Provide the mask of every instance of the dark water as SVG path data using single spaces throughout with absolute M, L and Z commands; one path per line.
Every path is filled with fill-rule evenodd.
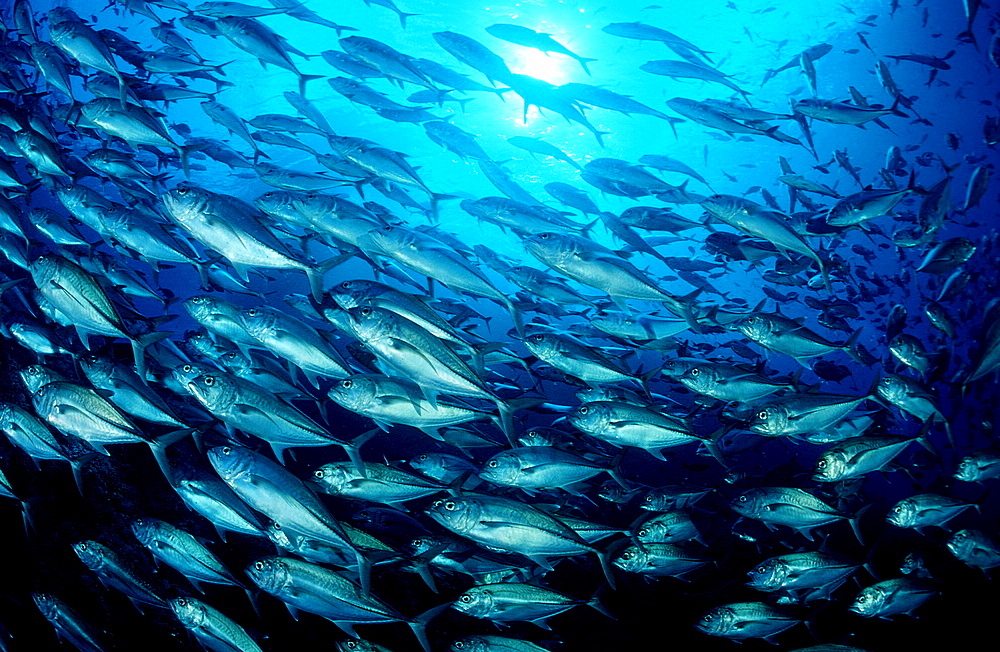
M 873 70 L 883 60 L 905 99 L 907 117 L 886 116 L 887 129 L 812 122 L 813 149 L 758 136 L 729 136 L 687 120 L 675 130 L 660 118 L 588 108 L 586 117 L 603 135 L 604 148 L 588 130 L 547 109 L 526 111 L 516 94 L 470 93 L 463 109 L 452 103 L 426 108 L 472 134 L 495 162 L 537 199 L 556 207 L 542 187 L 553 181 L 571 183 L 616 215 L 634 205 L 669 206 L 650 196 L 637 199 L 601 193 L 566 162 L 536 158 L 504 141 L 513 135 L 545 139 L 582 164 L 604 156 L 634 163 L 649 153 L 679 158 L 706 177 L 712 191 L 692 179 L 686 187 L 691 193 L 736 195 L 764 203 L 763 190 L 790 212 L 779 156 L 799 174 L 848 195 L 869 186 L 885 188 L 886 151 L 897 145 L 906 163 L 896 181 L 904 187 L 911 171 L 923 190 L 950 176 L 950 207 L 942 228 L 915 247 L 899 246 L 901 232 L 915 227 L 922 194 L 911 194 L 895 212 L 838 237 L 809 237 L 835 265 L 834 294 L 860 309 L 843 333 L 819 327 L 805 297 L 829 298 L 811 270 L 796 275 L 794 287 L 762 280 L 775 263 L 730 262 L 699 301 L 732 309 L 777 308 L 762 287 L 797 295 L 779 308 L 838 343 L 860 328 L 859 341 L 879 362 L 864 365 L 839 352 L 822 357 L 849 370 L 843 381 L 823 380 L 791 358 L 762 349 L 736 333 L 679 334 L 677 351 L 651 351 L 607 338 L 586 339 L 633 369 L 651 370 L 677 354 L 755 364 L 772 378 L 801 373 L 800 382 L 824 392 L 861 396 L 880 372 L 897 370 L 885 339 L 886 319 L 894 304 L 907 307 L 906 331 L 931 351 L 951 353 L 928 387 L 954 432 L 955 449 L 938 423 L 928 433 L 936 453 L 911 445 L 889 469 L 843 485 L 820 485 L 809 478 L 826 445 L 760 438 L 737 426 L 723 441 L 726 465 L 750 475 L 739 487 L 723 482 L 727 468 L 696 445 L 672 449 L 665 463 L 632 448 L 622 462 L 621 473 L 636 485 L 714 488 L 691 511 L 705 542 L 690 549 L 715 563 L 685 578 L 648 579 L 617 572 L 618 589 L 600 594 L 614 621 L 582 605 L 550 620 L 551 631 L 520 622 L 500 632 L 557 650 L 736 649 L 732 641 L 703 635 L 692 626 L 707 611 L 722 604 L 773 599 L 745 586 L 746 572 L 768 557 L 795 551 L 826 549 L 868 565 L 826 600 L 787 608 L 807 623 L 777 635 L 778 650 L 838 642 L 876 651 L 968 645 L 991 633 L 997 599 L 991 577 L 954 559 L 943 545 L 953 531 L 969 526 L 999 539 L 995 485 L 961 483 L 951 478 L 962 455 L 994 446 L 997 399 L 996 372 L 962 387 L 984 332 L 983 318 L 997 297 L 997 189 L 991 184 L 978 206 L 963 212 L 967 184 L 976 166 L 994 167 L 998 155 L 984 140 L 983 122 L 996 115 L 998 69 L 991 57 L 995 19 L 982 7 L 968 38 L 963 2 L 952 1 L 808 3 L 790 2 L 613 3 L 531 2 L 502 5 L 399 0 L 409 17 L 405 31 L 385 6 L 311 0 L 306 7 L 413 57 L 428 57 L 485 84 L 485 78 L 438 47 L 430 34 L 447 30 L 471 36 L 502 56 L 512 71 L 559 85 L 576 81 L 604 87 L 671 115 L 664 102 L 674 97 L 730 99 L 732 91 L 720 85 L 655 76 L 638 69 L 646 61 L 677 57 L 660 43 L 619 38 L 601 30 L 606 24 L 636 21 L 662 27 L 696 44 L 750 96 L 753 107 L 780 113 L 812 92 L 798 63 L 762 83 L 762 79 L 809 47 L 828 42 L 833 50 L 815 62 L 818 98 L 847 100 L 853 87 L 872 104 L 894 104 Z M 1 441 L 4 472 L 32 515 L 33 531 L 25 537 L 16 500 L 3 503 L 4 599 L 0 621 L 10 633 L 9 650 L 59 649 L 51 628 L 31 605 L 32 590 L 55 593 L 108 635 L 109 649 L 194 650 L 195 644 L 169 612 L 148 606 L 141 615 L 119 593 L 104 589 L 73 553 L 69 544 L 84 539 L 101 540 L 153 575 L 165 596 L 192 594 L 185 580 L 168 567 L 154 572 L 151 559 L 128 530 L 131 518 L 153 515 L 213 541 L 209 546 L 234 570 L 274 551 L 269 541 L 236 534 L 221 542 L 209 523 L 183 506 L 143 446 L 118 446 L 86 467 L 81 498 L 64 463 L 42 462 L 40 468 L 7 441 Z M 462 199 L 499 195 L 478 167 L 431 142 L 419 125 L 392 122 L 332 91 L 324 80 L 309 81 L 307 94 L 339 135 L 366 138 L 408 155 L 429 189 Z M 215 96 L 245 119 L 267 113 L 296 114 L 282 94 L 298 87 L 293 73 L 260 63 L 222 38 L 213 39 L 181 28 L 205 59 L 223 67 L 230 86 Z M 816 529 L 816 540 L 738 518 L 728 505 L 746 486 L 802 486 L 861 518 L 862 544 L 843 521 Z M 252 632 L 264 650 L 330 649 L 344 635 L 332 624 L 306 613 L 295 623 L 279 602 L 262 594 L 260 618 L 239 589 L 207 585 L 204 600 Z M 861 587 L 900 575 L 899 564 L 910 551 L 925 555 L 940 594 L 909 616 L 867 620 L 847 610 Z M 972 279 L 962 293 L 943 304 L 958 330 L 951 341 L 931 326 L 923 310 L 947 277 L 915 271 L 935 243 L 965 236 L 978 247 L 964 267 Z M 416 577 L 391 565 L 374 571 L 375 592 L 407 616 L 454 599 L 471 585 L 465 576 L 439 575 L 437 596 Z M 929 491 L 977 502 L 981 508 L 922 534 L 885 523 L 887 509 L 904 497 Z M 516 235 L 470 217 L 454 199 L 440 202 L 439 226 L 465 242 L 540 268 Z M 231 169 L 195 153 L 190 183 L 250 201 L 271 189 L 249 169 Z M 522 500 L 572 506 L 585 518 L 627 529 L 644 511 L 603 501 L 592 486 L 585 496 L 505 494 Z M 66 3 L 95 27 L 116 29 L 149 50 L 163 46 L 150 35 L 151 19 L 102 3 Z M 562 560 L 540 583 L 578 598 L 588 598 L 605 583 L 594 555 Z M 548 55 L 491 37 L 483 29 L 495 23 L 515 23 L 548 33 L 575 53 L 592 59 L 590 76 L 570 57 Z M 309 293 L 302 273 L 263 270 L 272 280 L 252 275 L 252 294 L 223 294 L 243 308 L 264 303 L 299 314 L 281 301 L 288 293 Z M 508 398 L 533 390 L 554 406 L 579 406 L 571 386 L 498 366 L 490 379 Z M 455 451 L 410 428 L 396 427 L 364 447 L 366 461 L 405 460 L 429 450 Z M 650 387 L 706 436 L 724 424 L 719 404 L 703 405 L 675 381 L 658 377 Z M 173 129 L 225 140 L 246 155 L 250 148 L 207 118 L 195 99 L 158 106 Z M 505 310 L 487 300 L 451 294 L 439 286 L 437 295 L 457 299 L 488 319 L 476 332 L 528 359 Z M 308 55 L 339 48 L 334 30 L 279 15 L 259 19 Z M 2 341 L 0 400 L 31 405 L 15 372 L 38 358 L 9 337 Z M 463 635 L 496 632 L 494 625 L 447 611 L 430 624 L 429 635 L 436 651 Z M 301 402 L 298 407 L 326 421 L 335 435 L 348 438 L 371 428 L 369 420 L 335 406 Z M 159 274 L 160 294 L 181 299 L 201 293 L 197 274 L 187 265 Z M 708 229 L 696 229 L 656 246 L 662 255 L 714 260 L 703 248 Z M 877 432 L 916 436 L 921 424 L 907 415 L 870 401 Z M 420 649 L 407 627 L 398 624 L 361 627 L 359 634 L 395 650 Z M 693 288 L 655 258 L 640 254 L 629 259 L 676 296 Z M 301 449 L 286 466 L 301 477 L 342 454 L 337 448 Z M 311 154 L 263 144 L 272 164 L 303 171 L 320 171 Z M 411 227 L 430 220 L 368 188 L 364 193 Z M 357 258 L 326 275 L 327 288 L 343 279 L 372 277 L 371 265 Z M 538 407 L 517 413 L 519 428 L 553 425 L 564 413 Z M 195 326 L 177 302 L 166 308 L 177 343 Z M 421 88 L 372 78 L 368 85 L 400 102 Z M 592 313 L 556 318 L 537 313 L 530 317 L 579 333 Z M 19 207 L 62 207 L 43 187 L 13 202 Z M 294 61 L 305 74 L 341 75 L 316 56 Z M 69 355 L 52 355 L 40 360 L 70 377 L 79 377 Z M 947 70 L 889 57 L 911 53 L 941 57 Z M 65 136 L 60 141 L 81 157 L 99 141 Z M 359 505 L 331 498 L 327 503 L 336 517 L 348 519 Z M 202 458 L 189 439 L 170 449 L 172 458 Z M 163 314 L 162 303 L 138 298 L 134 305 L 149 318 Z M 702 221 L 703 210 L 696 202 L 671 206 L 688 219 Z M 0 261 L 1 270 L 30 290 L 28 272 Z M 81 182 L 122 202 L 114 186 L 89 177 Z M 623 246 L 598 224 L 591 235 L 614 250 Z M 796 209 L 806 218 L 821 215 L 833 200 L 810 194 L 821 210 Z M 29 227 L 32 254 L 55 248 Z M 4 316 L 24 309 L 13 293 L 4 296 Z M 845 150 L 861 185 L 832 157 Z M 120 342 L 105 349 L 129 364 L 132 352 Z M 779 131 L 805 141 L 796 123 L 782 119 Z M 66 97 L 50 90 L 40 101 L 65 106 Z M 508 295 L 517 289 L 492 272 L 489 277 Z M 480 465 L 499 448 L 470 452 Z M 302 134 L 301 140 L 322 151 L 324 139 Z M 165 21 L 182 13 L 149 5 Z M 174 163 L 166 189 L 184 180 Z M 148 276 L 149 265 L 115 254 Z M 52 6 L 37 0 L 31 5 L 39 18 Z M 775 649 L 755 638 L 741 649 Z M 194 79 L 190 86 L 211 93 L 214 84 Z M 678 186 L 688 178 L 666 172 L 662 178 Z M 24 180 L 30 178 L 23 161 L 10 159 Z M 161 391 L 177 407 L 191 401 Z M 335 190 L 360 203 L 350 186 Z M 427 501 L 409 505 L 418 518 Z M 3 52 L 14 55 L 13 32 Z M 68 331 L 69 349 L 83 351 Z M 752 349 L 747 360 L 732 343 Z M 16 106 L 28 100 L 5 93 Z M 221 442 L 221 427 L 207 441 Z

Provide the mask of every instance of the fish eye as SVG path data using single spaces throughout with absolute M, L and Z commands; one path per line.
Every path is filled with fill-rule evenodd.
M 817 461 L 817 468 L 820 469 L 825 469 L 827 465 L 827 463 L 825 459 L 821 459 Z
M 499 465 L 497 460 L 490 460 L 487 465 L 490 468 L 497 468 Z
M 180 606 L 185 606 L 188 604 L 188 600 L 185 598 L 178 598 L 175 602 Z
M 746 495 L 741 495 L 738 500 L 740 501 L 738 502 L 744 503 L 748 500 Z
M 347 641 L 344 646 L 348 649 L 354 649 L 357 647 L 357 643 L 353 641 Z
M 349 379 L 344 379 L 340 384 L 342 388 L 346 389 L 350 389 L 353 385 L 353 381 Z
M 714 616 L 711 614 L 706 614 L 703 618 L 704 623 L 705 622 L 711 622 L 714 620 Z
M 190 373 L 193 369 L 191 365 L 190 364 L 186 364 L 182 367 L 182 371 L 186 373 Z
M 632 551 L 627 551 L 622 554 L 622 558 L 627 560 L 632 558 L 633 554 Z
M 351 281 L 345 281 L 340 284 L 341 288 L 345 289 L 349 289 L 351 285 Z
M 544 240 L 549 240 L 552 236 L 548 233 L 544 233 L 539 236 L 539 239 Z
M 394 230 L 394 226 L 388 225 L 381 228 L 382 231 L 388 233 L 388 232 L 392 232 Z
M 457 641 L 453 643 L 453 648 L 458 649 L 464 649 L 465 645 L 464 641 Z
M 463 603 L 468 603 L 472 601 L 472 597 L 471 596 L 467 594 L 463 594 L 460 599 Z
M 279 531 L 283 530 L 282 529 L 282 525 L 281 527 L 280 523 L 275 522 L 272 526 L 274 530 Z
M 264 564 L 262 561 L 258 561 L 254 563 L 254 568 L 257 570 L 263 570 L 264 568 Z
M 642 538 L 648 536 L 649 532 L 646 528 L 639 530 L 637 533 L 638 537 Z
M 698 376 L 700 373 L 700 369 L 696 367 L 690 370 L 690 375 L 693 376 Z
M 455 502 L 453 501 L 446 501 L 444 504 L 444 508 L 449 511 L 453 511 L 455 510 L 457 506 Z
M 188 188 L 184 186 L 181 186 L 176 189 L 176 193 L 180 195 L 185 195 L 189 192 L 189 188 Z
M 314 477 L 321 479 L 324 477 L 324 473 L 323 469 L 316 469 L 313 473 Z
M 864 604 L 867 600 L 867 596 L 863 595 L 859 595 L 861 596 L 858 596 L 857 601 L 859 604 Z
M 579 414 L 587 414 L 589 411 L 589 407 L 585 406 L 581 406 L 578 410 Z
M 417 457 L 418 461 L 425 461 L 429 459 L 427 455 L 425 454 L 423 454 Z
M 372 311 L 372 309 L 371 308 L 366 306 L 361 309 L 360 312 L 363 316 L 367 316 L 371 315 Z
M 258 312 L 256 308 L 252 308 L 247 311 L 247 315 L 251 316 L 255 316 L 259 313 Z
M 222 448 L 222 454 L 227 455 L 231 454 L 234 450 L 230 447 L 227 446 Z
M 544 336 L 541 334 L 534 334 L 531 339 L 534 341 L 538 342 L 542 342 L 544 340 Z
M 765 410 L 763 410 L 758 413 L 758 418 L 762 420 L 766 420 L 768 417 L 768 412 Z
M 81 542 L 83 543 L 78 544 L 79 549 L 83 551 L 85 551 L 89 549 L 89 544 L 85 542 Z
M 205 376 L 203 380 L 204 384 L 209 387 L 210 387 L 214 386 L 215 382 L 215 377 L 211 376 Z

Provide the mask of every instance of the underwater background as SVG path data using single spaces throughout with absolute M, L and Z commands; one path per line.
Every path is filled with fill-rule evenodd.
M 157 272 L 113 237 L 78 224 L 87 246 L 58 244 L 34 227 L 30 208 L 72 214 L 55 194 L 62 183 L 83 184 L 122 206 L 148 205 L 177 234 L 159 196 L 188 184 L 250 203 L 272 191 L 337 194 L 369 210 L 379 224 L 427 228 L 484 275 L 533 331 L 571 336 L 626 371 L 617 386 L 645 395 L 695 433 L 687 443 L 657 454 L 582 434 L 568 419 L 584 402 L 574 392 L 606 383 L 582 380 L 527 346 L 504 300 L 454 292 L 401 262 L 377 279 L 428 300 L 468 341 L 502 344 L 511 357 L 488 360 L 482 382 L 515 408 L 514 431 L 556 427 L 567 450 L 611 466 L 628 487 L 611 493 L 600 474 L 567 491 L 551 488 L 528 492 L 483 481 L 474 490 L 607 525 L 611 536 L 594 545 L 611 557 L 621 553 L 650 511 L 638 507 L 651 488 L 668 487 L 700 534 L 680 545 L 702 565 L 678 577 L 616 571 L 613 590 L 593 553 L 562 556 L 550 571 L 508 553 L 534 583 L 578 599 L 579 605 L 538 624 L 443 611 L 426 626 L 432 649 L 444 650 L 461 637 L 489 634 L 529 641 L 549 650 L 736 649 L 741 635 L 709 635 L 694 626 L 722 604 L 762 602 L 795 622 L 769 642 L 752 635 L 739 649 L 796 649 L 835 643 L 873 651 L 971 645 L 991 635 L 997 600 L 990 567 L 1000 564 L 996 475 L 969 482 L 954 477 L 963 457 L 996 446 L 998 309 L 996 153 L 1000 51 L 992 9 L 967 0 L 615 2 L 428 2 L 305 1 L 302 5 L 345 31 L 280 14 L 254 18 L 310 58 L 291 54 L 308 99 L 340 138 L 365 139 L 404 156 L 419 182 L 322 166 L 316 155 L 341 154 L 322 133 L 291 133 L 250 122 L 266 113 L 302 117 L 285 95 L 302 91 L 298 74 L 188 26 L 179 2 L 29 2 L 39 40 L 47 39 L 50 9 L 66 6 L 96 30 L 116 30 L 148 53 L 168 47 L 153 35 L 152 13 L 186 37 L 196 52 L 173 51 L 178 57 L 213 66 L 210 79 L 151 72 L 151 80 L 199 90 L 203 97 L 147 102 L 180 146 L 201 137 L 226 141 L 247 164 L 227 165 L 199 148 L 139 147 L 85 123 L 79 107 L 96 97 L 73 71 L 73 99 L 46 83 L 25 53 L 14 5 L 2 5 L 4 79 L 22 78 L 35 92 L 5 82 L 3 114 L 45 122 L 65 162 L 110 145 L 164 177 L 142 180 L 138 190 L 76 161 L 63 174 L 40 172 L 36 161 L 3 152 L 20 182 L 3 184 L 16 216 L 0 262 L 4 286 L 1 401 L 34 410 L 18 371 L 40 363 L 86 385 L 75 359 L 88 353 L 69 322 L 57 328 L 31 295 L 39 275 L 25 263 L 46 252 L 77 261 L 109 255 L 148 282 L 156 297 L 138 296 L 112 280 L 104 288 L 136 322 L 175 315 L 155 325 L 170 337 L 147 350 L 151 386 L 197 435 L 171 444 L 166 457 L 211 470 L 202 449 L 237 442 L 273 458 L 267 445 L 169 386 L 173 360 L 222 367 L 186 340 L 201 326 L 184 307 L 189 298 L 207 293 L 246 309 L 267 304 L 322 331 L 353 373 L 385 372 L 386 359 L 347 347 L 357 338 L 328 322 L 302 271 L 259 267 L 241 288 L 240 268 L 197 244 L 198 260 L 230 273 L 206 285 L 195 264 L 166 265 Z M 67 649 L 31 601 L 35 590 L 57 595 L 105 638 L 101 649 L 193 650 L 198 645 L 168 609 L 144 604 L 141 613 L 82 564 L 70 544 L 93 539 L 113 548 L 152 580 L 163 598 L 193 595 L 242 625 L 264 651 L 330 647 L 346 636 L 337 626 L 309 612 L 294 620 L 280 602 L 253 587 L 242 569 L 276 549 L 266 537 L 230 533 L 223 542 L 210 522 L 186 507 L 145 446 L 117 445 L 81 465 L 79 490 L 66 464 L 36 460 L 3 438 L 0 464 L 15 497 L 0 506 L 4 529 L 3 645 L 10 650 Z M 785 384 L 780 392 L 865 397 L 852 416 L 871 416 L 874 434 L 915 439 L 897 456 L 860 477 L 830 484 L 813 479 L 817 459 L 837 440 L 759 436 L 749 426 L 766 397 L 744 403 L 702 395 L 660 368 L 672 359 L 719 362 Z M 522 242 L 539 233 L 478 218 L 464 202 L 504 195 L 546 206 L 553 232 L 589 238 L 687 306 L 680 311 L 580 282 L 570 284 L 588 303 L 547 302 L 504 277 L 486 258 L 545 269 Z M 428 88 L 374 71 L 356 79 L 395 102 L 433 115 L 382 113 L 333 89 L 327 79 L 352 77 L 321 53 L 343 51 L 339 38 L 374 39 L 411 58 L 435 61 L 489 88 L 449 92 L 438 82 L 422 103 L 409 97 Z M 153 560 L 129 529 L 138 516 L 162 519 L 196 534 L 257 596 L 259 615 L 239 587 L 208 584 L 198 594 L 179 573 Z M 403 462 L 433 451 L 465 457 L 476 472 L 508 446 L 498 420 L 478 422 L 468 437 L 393 425 L 363 445 L 365 462 Z M 748 571 L 773 556 L 815 550 L 842 556 L 858 566 L 846 582 L 832 581 L 830 595 L 811 598 L 747 587 Z M 436 593 L 409 566 L 421 561 L 403 553 L 372 571 L 373 593 L 408 617 L 456 599 L 475 584 L 471 576 L 435 570 Z M 733 511 L 732 502 L 755 487 L 796 487 L 812 492 L 842 516 L 805 533 Z M 386 259 L 273 217 L 260 222 L 310 264 L 348 253 L 323 278 L 327 290 L 348 279 L 375 279 L 372 262 Z M 745 198 L 789 220 L 823 258 L 768 247 L 768 239 L 706 216 L 706 200 L 716 196 Z M 357 520 L 357 511 L 377 504 L 322 496 L 336 519 L 371 526 L 397 551 L 416 535 L 447 532 L 424 513 L 433 501 L 472 487 L 475 474 L 406 504 L 414 523 Z M 337 438 L 349 440 L 373 429 L 372 421 L 325 398 L 341 378 L 290 372 L 286 379 L 302 391 L 293 404 Z M 795 319 L 834 343 L 822 356 L 793 357 L 751 341 L 732 324 L 759 311 Z M 907 615 L 868 619 L 848 610 L 863 587 L 901 576 L 919 577 L 933 597 Z M 288 135 L 313 151 L 256 140 L 270 166 L 307 173 L 316 188 L 266 181 L 249 144 L 211 118 L 200 104 L 209 99 L 227 106 L 256 132 Z M 746 131 L 731 134 L 676 112 L 666 102 L 677 99 L 740 101 L 780 117 L 738 122 Z M 442 31 L 470 36 L 502 59 L 511 73 L 542 80 L 534 95 L 457 59 L 434 39 Z M 631 340 L 598 330 L 593 319 L 626 307 L 636 313 L 677 322 L 693 314 L 702 329 Z M 886 522 L 891 507 L 912 495 L 943 495 L 964 509 L 920 531 Z M 854 229 L 825 222 L 836 202 L 871 190 L 902 191 L 900 203 Z M 886 114 L 862 127 L 807 117 L 805 99 L 851 100 L 852 92 Z M 877 392 L 878 380 L 891 373 L 913 379 L 937 407 L 936 416 L 917 418 Z M 668 210 L 693 224 L 655 232 L 631 225 L 614 235 L 606 220 L 639 205 Z M 423 123 L 444 120 L 471 135 L 504 177 L 498 185 L 478 157 L 432 141 Z M 486 27 L 510 23 L 546 33 L 586 62 L 494 37 Z M 550 89 L 568 84 L 591 84 L 642 104 L 611 108 L 551 98 Z M 725 73 L 725 83 L 663 76 L 641 69 L 648 61 L 692 59 Z M 359 626 L 358 635 L 394 651 L 421 649 L 407 625 L 398 623 Z M 296 447 L 284 465 L 300 478 L 347 454 L 334 447 Z M 961 529 L 979 530 L 990 541 L 977 568 L 951 554 L 945 542 Z M 627 38 L 604 27 L 627 22 L 655 26 L 689 43 L 674 50 L 654 38 Z M 913 368 L 890 353 L 890 340 L 902 331 L 920 343 L 927 367 Z M 59 351 L 49 353 L 11 332 L 18 319 L 48 326 Z M 586 214 L 545 192 L 556 181 L 584 190 L 600 211 Z M 656 175 L 651 189 L 606 173 L 603 159 L 617 159 Z M 134 360 L 127 338 L 95 337 L 89 347 L 129 367 Z M 507 141 L 514 137 L 545 140 L 569 161 L 534 153 Z M 930 303 L 942 306 L 955 331 L 947 335 L 924 313 Z M 683 161 L 694 174 L 658 169 L 650 155 Z M 784 174 L 820 183 L 829 195 L 794 188 Z M 464 404 L 492 413 L 492 395 L 467 395 Z M 175 429 L 137 419 L 144 433 L 159 437 Z M 910 553 L 921 559 L 915 574 L 900 569 Z M 739 242 L 709 238 L 720 232 L 744 236 Z M 964 256 L 940 245 L 973 244 Z M 278 367 L 282 357 L 249 348 Z M 681 259 L 706 263 L 680 273 Z

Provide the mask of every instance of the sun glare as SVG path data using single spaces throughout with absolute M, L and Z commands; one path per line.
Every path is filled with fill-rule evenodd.
M 571 81 L 571 68 L 579 65 L 572 58 L 559 54 L 548 55 L 538 50 L 527 48 L 519 48 L 517 54 L 509 62 L 509 66 L 513 72 L 529 75 L 555 85 L 560 85 Z

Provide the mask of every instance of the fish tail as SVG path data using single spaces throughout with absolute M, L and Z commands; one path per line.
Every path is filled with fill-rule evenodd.
M 583 69 L 588 76 L 591 76 L 591 73 L 586 63 L 598 61 L 599 59 L 576 56 L 578 57 L 574 57 L 580 64 Z
M 504 296 L 502 299 L 504 303 L 511 315 L 517 334 L 523 340 L 525 337 L 525 329 L 523 316 L 522 314 L 508 297 Z
M 120 104 L 124 110 L 127 106 L 127 97 L 129 90 L 128 85 L 121 73 L 118 73 L 119 88 L 120 94 Z
M 188 146 L 179 146 L 177 147 L 180 158 L 181 165 L 185 178 L 190 179 L 190 173 L 189 158 L 192 148 Z
M 624 448 L 612 459 L 608 467 L 608 472 L 612 479 L 620 485 L 623 489 L 630 490 L 633 488 L 628 481 L 622 476 L 620 466 L 628 450 Z
M 847 340 L 844 345 L 844 351 L 854 360 L 859 363 L 863 362 L 855 350 L 855 345 L 863 329 L 859 328 Z
M 166 448 L 193 433 L 198 429 L 192 428 L 187 428 L 173 431 L 154 439 L 148 441 L 151 451 L 158 465 L 168 482 L 171 481 L 172 473 L 169 460 L 166 455 Z
M 513 410 L 510 405 L 498 398 L 495 402 L 500 415 L 499 424 L 511 447 L 518 447 L 514 436 Z
M 593 548 L 594 551 L 597 555 L 601 565 L 602 570 L 609 585 L 612 589 L 616 589 L 616 583 L 610 561 L 609 552 Z M 612 616 L 603 610 L 603 607 L 599 608 L 589 602 L 587 603 L 612 618 Z M 595 593 L 595 599 L 597 596 Z
M 299 74 L 299 94 L 305 99 L 305 86 L 306 82 L 318 79 L 322 79 L 326 76 L 320 75 L 311 75 Z
M 163 331 L 155 331 L 157 332 L 148 333 L 139 337 L 132 339 L 131 342 L 136 370 L 138 375 L 143 382 L 146 382 L 146 367 L 144 357 L 145 349 L 149 346 L 172 335 L 174 333 Z
M 91 452 L 70 460 L 71 470 L 74 480 L 81 497 L 83 496 L 83 469 L 89 462 L 99 455 L 95 452 Z
M 323 287 L 323 277 L 325 273 L 349 259 L 353 257 L 353 253 L 339 255 L 326 260 L 314 266 L 306 266 L 304 270 L 308 278 L 313 299 L 318 302 L 322 301 Z
M 372 438 L 380 432 L 380 428 L 373 428 L 360 435 L 351 441 L 340 444 L 355 466 L 358 472 L 363 478 L 367 477 L 365 466 L 360 454 L 360 448 Z
M 722 436 L 727 433 L 730 429 L 729 427 L 723 427 L 713 433 L 706 439 L 702 441 L 708 451 L 724 468 L 729 468 L 725 461 L 719 442 Z
M 600 599 L 606 587 L 602 585 L 597 590 L 591 598 L 586 604 L 607 617 L 613 620 L 618 620 L 606 608 Z
M 366 597 L 371 596 L 371 579 L 372 561 L 364 556 L 361 551 L 356 548 L 354 550 L 358 567 L 360 585 L 362 594 Z
M 432 608 L 420 614 L 407 623 L 420 643 L 425 652 L 431 652 L 430 644 L 426 634 L 426 627 L 429 622 L 442 613 L 451 606 L 452 602 L 448 602 Z
M 863 507 L 852 517 L 847 519 L 859 543 L 863 546 L 865 545 L 862 533 L 860 527 L 860 520 L 869 509 L 874 506 L 875 503 L 870 503 Z
M 399 15 L 399 19 L 401 26 L 401 28 L 406 29 L 406 19 L 409 17 L 413 17 L 421 15 L 416 13 L 411 13 L 399 12 L 398 17 Z

